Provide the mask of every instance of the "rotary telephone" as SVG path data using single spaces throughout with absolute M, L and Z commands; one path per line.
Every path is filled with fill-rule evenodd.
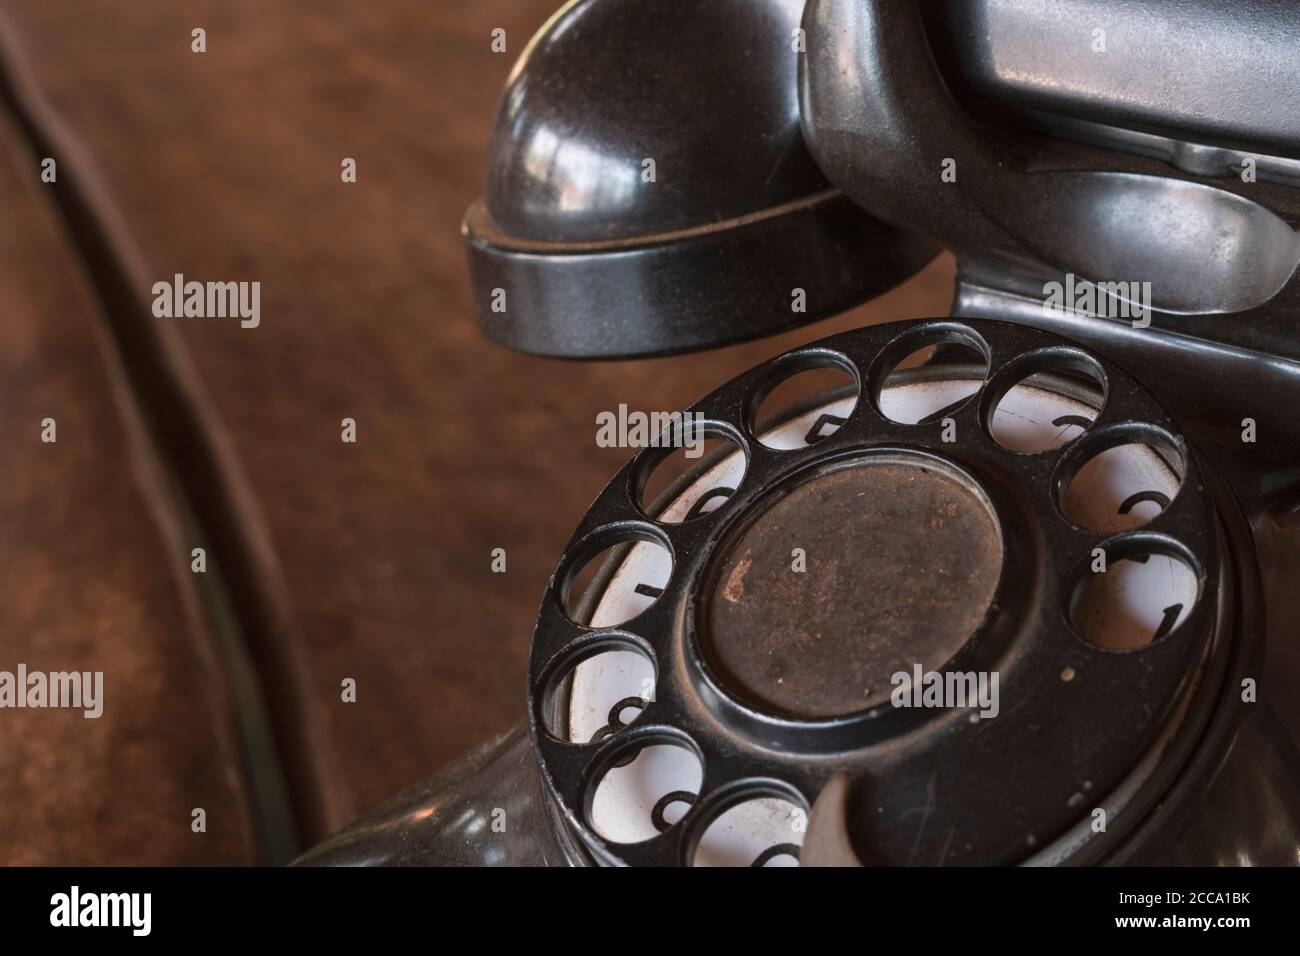
M 860 328 L 780 355 L 705 395 L 675 428 L 696 427 L 708 450 L 664 486 L 654 475 L 675 454 L 672 440 L 638 450 L 581 518 L 540 603 L 521 725 L 308 853 L 303 862 L 619 865 L 1295 864 L 1300 850 L 1300 655 L 1294 633 L 1300 564 L 1300 112 L 1300 19 L 1279 4 L 1152 3 L 870 0 L 575 0 L 548 21 L 510 75 L 489 146 L 486 193 L 463 221 L 470 273 L 485 336 L 507 347 L 565 359 L 612 359 L 700 350 L 774 333 L 838 313 L 906 280 L 945 247 L 959 263 L 951 315 Z M 775 403 L 798 379 L 818 385 Z

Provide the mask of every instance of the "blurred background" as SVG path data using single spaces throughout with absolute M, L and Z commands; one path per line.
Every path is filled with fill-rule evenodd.
M 1 0 L 0 202 L 0 435 L 9 458 L 0 490 L 0 669 L 104 671 L 104 716 L 54 710 L 0 710 L 0 864 L 278 863 L 524 717 L 524 666 L 536 604 L 572 527 L 628 452 L 594 445 L 595 413 L 607 409 L 680 410 L 720 383 L 773 354 L 859 324 L 947 313 L 954 275 L 947 255 L 871 305 L 795 333 L 710 353 L 659 360 L 575 365 L 509 353 L 477 332 L 458 225 L 481 190 L 488 131 L 509 67 L 560 0 Z M 149 287 L 180 272 L 188 279 L 261 282 L 261 326 L 244 330 L 236 319 L 154 319 Z M 491 573 L 492 549 L 506 549 L 507 574 Z M 340 442 L 341 419 L 356 420 L 356 444 Z M 342 158 L 356 159 L 356 183 L 340 181 Z M 41 441 L 43 419 L 57 421 L 57 443 Z M 493 29 L 506 30 L 507 53 L 491 51 Z M 206 31 L 206 53 L 192 52 L 193 29 Z M 56 181 L 42 181 L 43 159 L 56 159 Z

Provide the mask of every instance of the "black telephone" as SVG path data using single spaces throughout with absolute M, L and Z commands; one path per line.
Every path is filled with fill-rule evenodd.
M 534 39 L 510 77 L 490 145 L 486 194 L 463 223 L 483 332 L 508 347 L 574 360 L 672 354 L 763 336 L 835 314 L 905 281 L 944 247 L 959 261 L 952 315 L 862 328 L 778 356 L 703 397 L 668 437 L 708 438 L 709 450 L 668 488 L 648 492 L 674 441 L 639 450 L 581 519 L 541 603 L 530 661 L 525 724 L 312 851 L 301 861 L 583 865 L 1196 864 L 1295 864 L 1300 858 L 1300 650 L 1295 633 L 1300 569 L 1300 110 L 1300 20 L 1279 4 L 1156 3 L 852 0 L 585 0 L 565 6 Z M 839 381 L 769 414 L 769 400 L 786 381 L 818 372 Z

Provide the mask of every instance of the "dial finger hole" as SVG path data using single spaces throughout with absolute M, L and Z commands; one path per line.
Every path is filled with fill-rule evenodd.
M 629 635 L 613 634 L 588 642 L 556 669 L 546 686 L 542 707 L 543 724 L 548 732 L 557 738 L 579 743 L 604 740 L 631 725 L 654 696 L 656 673 L 654 662 L 647 649 Z
M 563 610 L 576 623 L 594 628 L 616 627 L 638 616 L 655 602 L 667 587 L 672 571 L 672 557 L 666 546 L 646 530 L 633 528 L 616 530 L 598 537 L 570 560 L 560 578 Z
M 824 351 L 794 353 L 779 360 L 769 376 L 750 398 L 747 425 L 763 445 L 779 450 L 789 450 L 815 444 L 833 434 L 847 421 L 857 404 L 860 388 L 856 371 L 844 356 Z
M 698 756 L 683 744 L 665 741 L 654 741 L 646 745 L 634 746 L 616 755 L 598 781 L 590 802 L 587 821 L 598 834 L 614 843 L 637 843 L 650 839 L 679 822 L 698 796 L 703 776 L 703 768 Z
M 1140 527 L 1148 523 L 1170 505 L 1179 492 L 1186 469 L 1186 459 L 1180 443 L 1156 427 L 1131 423 L 1110 430 L 1096 441 L 1088 443 L 1066 463 L 1058 489 L 1063 488 L 1060 504 L 1063 515 L 1075 525 L 1094 532 L 1110 534 Z
M 1082 435 L 1097 417 L 1105 401 L 1106 387 L 1104 372 L 1090 356 L 1068 349 L 1049 349 L 1021 357 L 999 375 L 987 400 L 992 409 L 987 421 L 990 433 L 1001 446 L 1018 453 L 1033 454 L 1061 448 Z
M 673 427 L 663 437 L 659 446 L 646 452 L 638 467 L 636 497 L 643 512 L 661 522 L 670 524 L 693 520 L 708 514 L 720 507 L 740 486 L 746 472 L 747 460 L 742 446 L 730 430 L 715 423 L 701 423 L 695 426 Z
M 1108 547 L 1104 564 L 1095 560 L 1084 570 L 1075 590 L 1070 609 L 1071 622 L 1079 635 L 1093 645 L 1110 650 L 1131 650 L 1145 647 L 1173 632 L 1189 616 L 1198 596 L 1198 575 L 1187 559 L 1172 547 L 1149 543 L 1139 543 L 1120 549 Z
M 807 812 L 804 807 L 784 797 L 772 795 L 761 795 L 748 798 L 732 805 L 713 819 L 704 831 L 694 850 L 692 865 L 699 867 L 764 867 L 799 866 L 799 858 L 807 823 Z
M 989 348 L 972 329 L 953 323 L 936 323 L 911 330 L 886 347 L 877 361 L 872 374 L 873 399 L 879 412 L 892 421 L 902 424 L 921 424 L 940 419 L 960 408 L 981 388 L 987 378 L 989 366 Z

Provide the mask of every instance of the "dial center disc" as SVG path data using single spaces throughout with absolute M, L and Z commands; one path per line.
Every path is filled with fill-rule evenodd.
M 870 454 L 799 483 L 771 502 L 730 542 L 714 572 L 702 643 L 704 654 L 719 679 L 733 694 L 760 709 L 799 718 L 822 719 L 858 712 L 889 699 L 892 676 L 919 663 L 928 671 L 941 669 L 959 650 L 983 620 L 999 580 L 1003 545 L 998 522 L 984 495 L 968 478 L 934 458 L 893 452 Z

